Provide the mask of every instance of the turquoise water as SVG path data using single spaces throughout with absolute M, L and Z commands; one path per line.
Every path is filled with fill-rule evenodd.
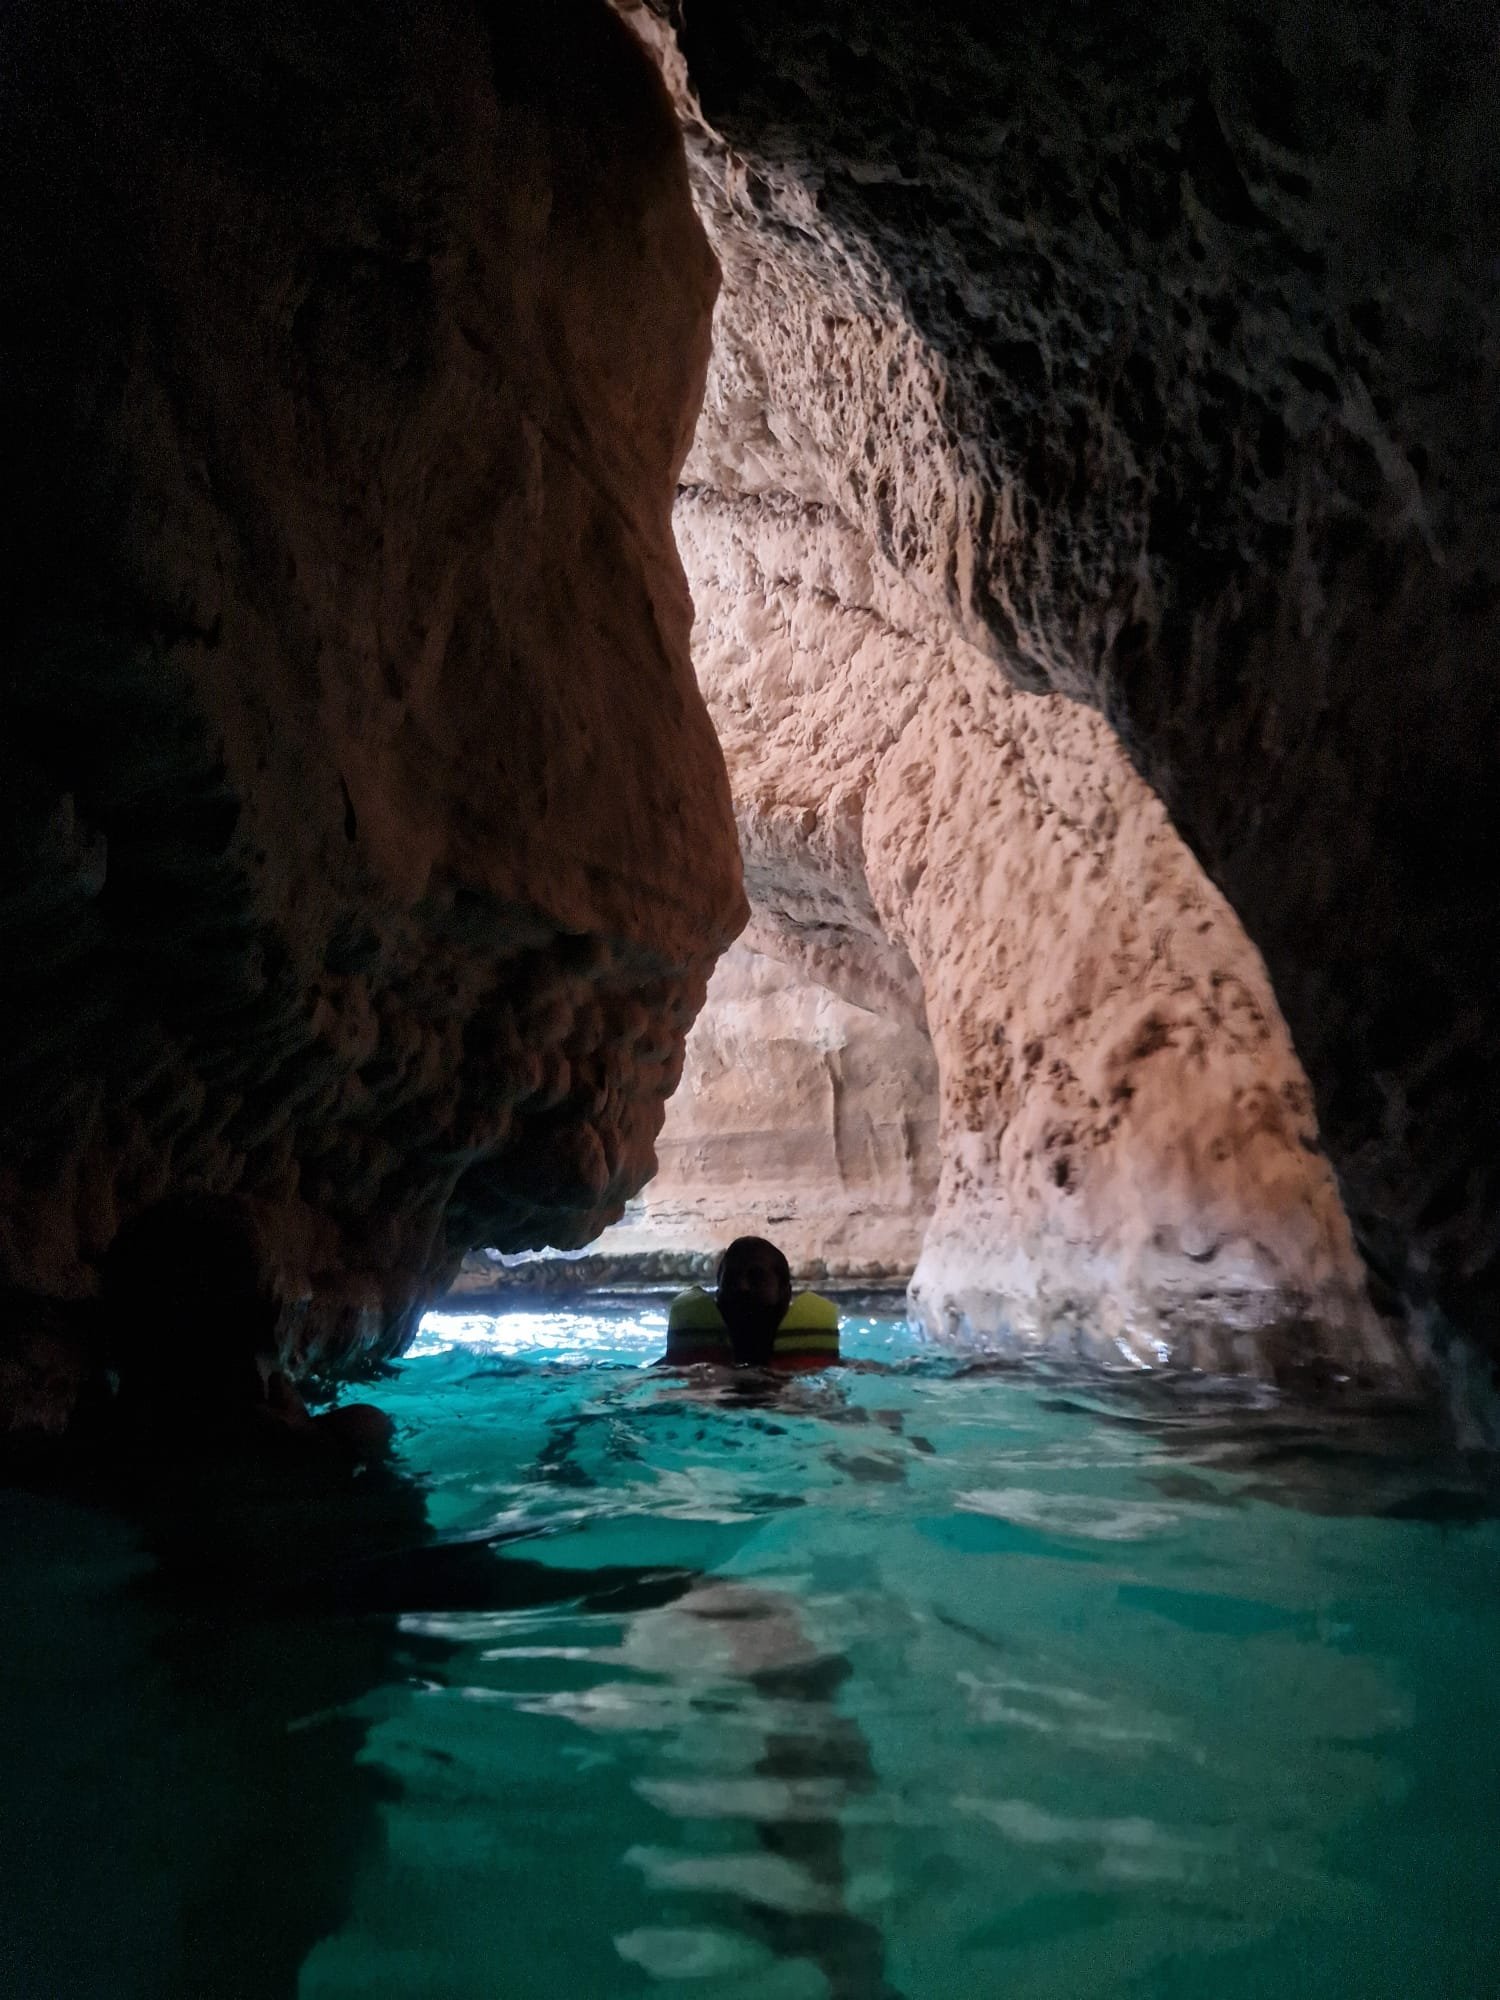
M 469 2000 L 648 1994 L 1087 2000 L 1086 1996 L 1484 1996 L 1496 1990 L 1492 1921 L 1500 1878 L 1500 1523 L 1491 1471 L 1408 1426 L 1305 1417 L 1228 1393 L 967 1368 L 919 1347 L 893 1318 L 853 1320 L 846 1346 L 867 1364 L 750 1399 L 651 1371 L 665 1319 L 657 1305 L 428 1320 L 418 1348 L 377 1395 L 399 1423 L 400 1476 L 362 1475 L 312 1497 L 275 1479 L 151 1512 L 50 1495 L 6 1495 L 5 1585 L 17 1636 L 3 1684 L 8 1791 L 0 1819 L 0 1986 L 5 1993 Z

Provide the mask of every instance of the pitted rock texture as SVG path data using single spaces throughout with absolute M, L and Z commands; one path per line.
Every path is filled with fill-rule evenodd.
M 1490 1020 L 1500 961 L 1494 902 L 1500 627 L 1500 273 L 1486 225 L 1500 198 L 1500 82 L 1493 6 L 1210 5 L 1204 0 L 1009 9 L 911 0 L 691 0 L 630 16 L 662 54 L 689 128 L 696 194 L 726 271 L 720 348 L 689 475 L 698 485 L 833 506 L 1016 686 L 1071 694 L 1101 711 L 1257 944 L 1313 1086 L 1323 1133 L 1365 1252 L 1411 1301 L 1430 1298 L 1482 1331 L 1500 1283 L 1500 1057 Z
M 784 1250 L 800 1280 L 903 1284 L 912 1274 L 933 1209 L 938 1175 L 938 1076 L 931 1043 L 923 1028 L 854 1005 L 794 967 L 736 944 L 720 962 L 687 1043 L 683 1076 L 658 1139 L 659 1173 L 595 1247 L 600 1257 L 637 1258 L 644 1271 L 666 1256 L 714 1256 L 739 1234 L 768 1235 Z
M 949 1338 L 1010 1351 L 1044 1345 L 1097 1359 L 1243 1369 L 1288 1377 L 1308 1367 L 1390 1382 L 1400 1364 L 1374 1313 L 1330 1170 L 1318 1147 L 1311 1098 L 1256 954 L 1097 714 L 1065 698 L 1015 692 L 828 507 L 696 491 L 679 499 L 678 536 L 696 600 L 695 661 L 731 770 L 754 909 L 748 939 L 820 979 L 901 1006 L 902 984 L 881 982 L 889 963 L 907 967 L 923 1000 L 940 1076 L 942 1180 L 911 1295 L 927 1325 Z M 707 1155 L 699 1188 L 718 1184 Z
M 228 4 L 118 8 L 69 0 L 7 9 L 0 58 L 8 301 L 3 341 L 5 675 L 0 694 L 0 990 L 0 1281 L 34 1294 L 83 1295 L 120 1221 L 172 1189 L 238 1194 L 255 1214 L 320 1358 L 399 1338 L 413 1306 L 473 1244 L 578 1243 L 596 1232 L 652 1171 L 654 1136 L 714 960 L 744 919 L 725 769 L 688 664 L 689 602 L 670 530 L 670 501 L 700 399 L 715 279 L 661 83 L 620 22 L 585 0 L 526 13 L 458 1 L 347 13 Z

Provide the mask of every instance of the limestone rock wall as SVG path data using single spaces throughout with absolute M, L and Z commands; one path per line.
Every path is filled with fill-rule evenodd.
M 1311 1080 L 1323 1133 L 1365 1251 L 1411 1301 L 1433 1299 L 1482 1332 L 1500 1286 L 1500 1062 L 1490 1020 L 1500 958 L 1494 903 L 1500 611 L 1494 555 L 1500 505 L 1500 276 L 1483 219 L 1497 212 L 1500 93 L 1492 6 L 1167 4 L 1009 9 L 904 0 L 693 0 L 683 9 L 629 10 L 661 54 L 689 128 L 697 194 L 726 271 L 719 353 L 688 476 L 703 487 L 833 506 L 1013 685 L 1074 695 L 1103 714 L 1259 947 Z
M 754 910 L 751 941 L 898 1014 L 916 985 L 940 1071 L 941 1181 L 912 1296 L 933 1330 L 979 1345 L 1292 1373 L 1305 1364 L 1381 1376 L 1396 1359 L 1372 1310 L 1299 1067 L 1257 955 L 1097 715 L 1062 697 L 1018 693 L 878 560 L 834 511 L 781 498 L 694 492 L 679 500 L 678 531 L 697 606 L 695 660 L 731 768 Z
M 5 668 L 0 690 L 0 1282 L 29 1295 L 82 1296 L 120 1222 L 171 1188 L 241 1195 L 275 1249 L 287 1293 L 315 1298 L 306 1337 L 328 1351 L 399 1338 L 410 1309 L 472 1243 L 581 1242 L 617 1213 L 653 1167 L 653 1139 L 713 962 L 744 918 L 726 774 L 687 660 L 690 608 L 668 514 L 702 390 L 715 279 L 660 81 L 625 29 L 598 3 L 515 11 L 458 0 L 369 10 L 65 3 L 8 7 L 0 28 L 0 243 L 9 291 L 0 342 Z
M 659 1172 L 619 1225 L 605 1232 L 595 1247 L 600 1256 L 651 1258 L 683 1253 L 715 1254 L 739 1234 L 768 1234 L 782 1247 L 801 1277 L 905 1283 L 915 1267 L 934 1205 L 938 1172 L 938 1075 L 932 1045 L 923 1028 L 856 1006 L 792 965 L 736 944 L 723 958 L 710 981 L 705 1005 L 688 1038 L 683 1075 L 658 1141 Z

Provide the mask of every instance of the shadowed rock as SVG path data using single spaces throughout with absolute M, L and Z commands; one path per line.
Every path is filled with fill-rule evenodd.
M 652 1142 L 712 963 L 743 917 L 723 763 L 687 666 L 688 600 L 670 532 L 669 504 L 702 389 L 714 277 L 661 86 L 621 24 L 585 0 L 526 13 L 458 1 L 363 10 L 70 3 L 7 9 L 0 55 L 6 525 L 0 575 L 7 649 L 0 691 L 0 1146 L 0 1280 L 37 1294 L 82 1295 L 120 1222 L 173 1189 L 237 1193 L 260 1216 L 288 1298 L 312 1297 L 303 1345 L 322 1360 L 399 1342 L 417 1305 L 470 1245 L 586 1241 L 653 1169 Z

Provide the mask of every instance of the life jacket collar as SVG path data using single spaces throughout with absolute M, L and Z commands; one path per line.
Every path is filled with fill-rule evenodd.
M 813 1292 L 795 1293 L 774 1334 L 768 1366 L 781 1372 L 825 1367 L 839 1359 L 839 1315 L 835 1303 Z M 669 1312 L 667 1360 L 684 1366 L 699 1363 L 733 1365 L 733 1342 L 714 1296 L 694 1285 L 674 1299 Z

